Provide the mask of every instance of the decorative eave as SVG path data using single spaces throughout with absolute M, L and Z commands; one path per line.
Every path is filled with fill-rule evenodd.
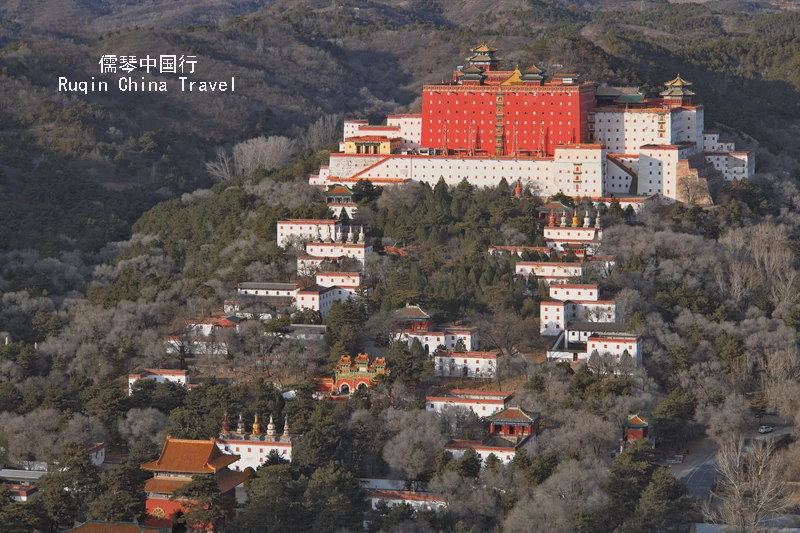
M 540 414 L 536 412 L 530 412 L 518 407 L 508 407 L 493 415 L 486 417 L 487 420 L 493 423 L 515 423 L 532 424 L 540 419 Z
M 478 53 L 494 53 L 498 50 L 494 48 L 489 46 L 484 40 L 480 45 L 474 48 L 470 49 L 471 52 Z
M 695 93 L 687 89 L 677 86 L 676 87 L 672 87 L 666 90 L 661 92 L 660 95 L 664 97 L 681 97 L 694 96 Z
M 679 73 L 674 79 L 664 83 L 665 86 L 670 87 L 687 87 L 692 85 L 692 83 L 688 81 L 681 78 Z
M 649 418 L 642 416 L 638 414 L 632 414 L 627 416 L 627 419 L 623 422 L 623 426 L 632 429 L 640 429 L 649 427 Z

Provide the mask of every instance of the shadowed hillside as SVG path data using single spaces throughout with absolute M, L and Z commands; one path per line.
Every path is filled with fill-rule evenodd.
M 489 2 L 477 0 L 338 1 L 206 2 L 41 2 L 9 2 L 0 12 L 4 48 L 0 49 L 0 187 L 6 194 L 4 212 L 39 216 L 28 209 L 36 187 L 52 190 L 52 167 L 71 177 L 71 191 L 98 187 L 95 202 L 114 206 L 116 192 L 136 187 L 126 198 L 138 198 L 132 211 L 119 218 L 111 207 L 102 214 L 87 206 L 88 219 L 105 221 L 94 248 L 108 238 L 126 234 L 138 213 L 161 199 L 210 184 L 204 165 L 221 149 L 263 134 L 296 137 L 319 118 L 334 114 L 381 120 L 387 113 L 419 110 L 421 85 L 448 79 L 469 48 L 484 39 L 498 47 L 507 65 L 538 65 L 549 71 L 569 69 L 599 83 L 637 85 L 651 93 L 677 72 L 694 82 L 699 101 L 706 106 L 707 123 L 751 135 L 773 151 L 796 149 L 798 136 L 778 133 L 800 129 L 800 51 L 797 37 L 800 13 L 771 13 L 761 4 L 721 4 L 713 9 L 703 5 L 635 3 L 607 11 L 600 3 L 585 7 L 539 0 Z M 145 56 L 167 54 L 196 56 L 195 80 L 224 81 L 236 77 L 236 93 L 180 93 L 176 75 L 144 74 L 145 81 L 169 81 L 170 91 L 159 93 L 120 92 L 115 88 L 121 74 L 100 74 L 98 61 L 105 54 Z M 108 93 L 58 93 L 59 76 L 78 81 L 106 80 L 112 88 Z M 0 249 L 36 244 L 36 240 L 18 236 L 12 243 L 0 238 Z M 54 222 L 81 214 L 50 214 Z M 143 73 L 131 73 L 138 82 Z

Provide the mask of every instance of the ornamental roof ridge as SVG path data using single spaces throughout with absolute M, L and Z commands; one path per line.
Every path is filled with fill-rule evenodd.
M 471 52 L 480 53 L 494 53 L 498 50 L 490 46 L 485 42 L 487 41 L 483 41 L 479 46 L 470 49 Z

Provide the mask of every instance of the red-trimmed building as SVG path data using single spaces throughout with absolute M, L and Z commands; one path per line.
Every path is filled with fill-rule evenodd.
M 641 415 L 637 413 L 629 415 L 623 424 L 624 441 L 629 442 L 639 439 L 644 439 L 648 438 L 649 422 L 649 418 Z
M 404 341 L 410 344 L 415 338 L 419 341 L 427 353 L 432 354 L 440 350 L 456 350 L 460 341 L 466 351 L 478 350 L 480 338 L 478 328 L 468 326 L 448 325 L 434 326 L 434 316 L 416 305 L 409 305 L 395 312 L 395 317 L 404 324 L 401 329 L 395 330 L 393 337 L 393 341 Z
M 175 383 L 186 387 L 190 382 L 189 372 L 186 370 L 160 369 L 147 369 L 140 372 L 129 374 L 128 381 L 128 387 L 129 397 L 132 393 L 132 388 L 135 382 L 141 380 L 147 380 L 154 381 L 158 383 L 169 382 Z
M 435 364 L 434 372 L 437 377 L 465 378 L 476 379 L 490 379 L 497 377 L 497 367 L 500 351 L 479 352 L 475 351 L 457 352 L 450 350 L 439 350 L 434 354 Z
M 493 415 L 485 418 L 491 423 L 489 435 L 481 441 L 459 440 L 450 440 L 445 446 L 445 450 L 451 453 L 454 458 L 459 458 L 469 449 L 473 449 L 484 464 L 489 456 L 493 454 L 505 464 L 512 460 L 517 452 L 525 450 L 535 442 L 538 431 L 540 417 L 539 413 L 529 412 L 517 407 L 509 407 Z
M 245 322 L 246 318 L 230 315 L 231 316 L 209 317 L 187 319 L 183 330 L 170 333 L 164 337 L 166 353 L 178 353 L 186 355 L 198 355 L 221 354 L 228 353 L 227 338 L 228 333 L 234 336 L 239 332 L 240 325 Z
M 293 240 L 303 241 L 318 240 L 341 230 L 341 223 L 337 220 L 311 219 L 294 219 L 290 220 L 282 220 L 277 222 L 277 244 L 282 247 Z
M 215 476 L 221 493 L 229 493 L 233 496 L 236 488 L 249 480 L 252 475 L 252 470 L 237 472 L 227 467 L 239 460 L 239 456 L 225 454 L 217 447 L 215 439 L 201 440 L 174 439 L 168 436 L 158 460 L 140 465 L 142 469 L 154 472 L 154 477 L 146 481 L 144 489 L 147 494 L 146 505 L 146 518 L 143 523 L 150 527 L 163 527 L 174 528 L 178 520 L 187 510 L 185 501 L 169 499 L 176 490 L 192 481 L 192 476 L 196 474 L 210 474 Z
M 245 422 L 240 414 L 236 431 L 230 431 L 227 414 L 223 422 L 222 430 L 216 439 L 217 446 L 224 453 L 238 457 L 238 461 L 231 463 L 230 468 L 239 471 L 244 471 L 248 468 L 256 469 L 266 461 L 270 452 L 275 451 L 284 459 L 291 461 L 293 448 L 302 435 L 290 434 L 288 418 L 285 418 L 282 434 L 278 434 L 272 416 L 270 416 L 266 433 L 261 433 L 258 418 L 256 414 L 250 433 L 246 431 Z
M 403 504 L 408 505 L 415 511 L 429 511 L 444 512 L 447 508 L 447 503 L 444 498 L 425 492 L 403 491 L 377 490 L 367 492 L 366 496 L 372 510 L 376 510 L 380 501 L 383 501 L 390 507 Z
M 552 155 L 556 146 L 588 142 L 588 113 L 595 108 L 594 84 L 579 82 L 577 74 L 556 74 L 546 82 L 542 70 L 533 65 L 525 70 L 502 71 L 498 69 L 500 58 L 496 57 L 497 50 L 484 43 L 472 50 L 467 66 L 455 71 L 451 83 L 423 86 L 422 105 L 422 146 L 446 149 L 455 152 L 501 156 L 520 154 Z
M 513 396 L 512 392 L 504 392 L 452 389 L 434 391 L 426 397 L 426 407 L 429 411 L 438 412 L 447 407 L 459 407 L 474 412 L 481 418 L 496 414 L 506 408 Z
M 577 73 L 556 73 L 545 78 L 543 70 L 535 66 L 502 70 L 495 49 L 484 43 L 472 49 L 466 65 L 458 67 L 450 80 L 422 87 L 422 115 L 393 116 L 384 126 L 371 126 L 362 120 L 345 121 L 340 153 L 331 154 L 329 164 L 310 177 L 309 183 L 321 188 L 366 179 L 380 185 L 416 181 L 435 185 L 440 179 L 452 187 L 465 180 L 477 187 L 493 187 L 514 182 L 543 197 L 561 193 L 605 203 L 613 196 L 639 209 L 648 199 L 708 202 L 720 181 L 747 178 L 755 173 L 754 157 L 750 151 L 735 151 L 735 143 L 716 132 L 704 130 L 704 108 L 694 102 L 691 83 L 679 77 L 665 83 L 665 89 L 657 97 L 648 98 L 637 89 L 602 87 L 581 80 Z M 684 181 L 702 190 L 689 199 Z
M 358 204 L 355 200 L 353 191 L 348 187 L 344 185 L 337 184 L 330 187 L 325 193 L 327 204 L 331 210 L 335 219 L 339 219 L 343 209 L 349 218 L 353 218 L 357 210 Z
M 38 487 L 31 485 L 13 485 L 3 484 L 10 492 L 12 501 L 23 502 L 29 501 L 42 495 L 39 491 Z

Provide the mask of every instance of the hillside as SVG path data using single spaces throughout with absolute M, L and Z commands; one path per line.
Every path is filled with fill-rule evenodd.
M 651 93 L 678 71 L 693 82 L 699 99 L 706 107 L 707 124 L 750 135 L 775 153 L 797 149 L 797 136 L 776 133 L 800 128 L 800 13 L 777 13 L 765 4 L 624 4 L 611 11 L 600 3 L 581 7 L 537 0 L 503 2 L 432 0 L 338 2 L 279 0 L 268 4 L 230 1 L 182 2 L 8 2 L 0 13 L 4 47 L 0 52 L 0 185 L 6 194 L 2 201 L 0 250 L 32 246 L 51 253 L 76 247 L 85 251 L 99 250 L 106 241 L 126 236 L 139 213 L 163 199 L 211 184 L 204 167 L 216 150 L 259 135 L 298 136 L 319 117 L 336 114 L 381 120 L 386 113 L 418 109 L 421 85 L 447 78 L 473 44 L 486 39 L 499 48 L 507 65 L 536 63 L 550 70 L 567 68 L 599 83 L 639 85 Z M 121 75 L 99 74 L 99 57 L 111 53 L 138 56 L 172 54 L 197 56 L 196 80 L 224 80 L 236 76 L 236 93 L 119 93 L 58 93 L 59 76 L 78 81 L 107 80 L 113 87 Z M 40 189 L 50 193 L 67 175 L 78 206 L 46 201 L 46 217 L 31 201 Z M 79 233 L 94 235 L 81 246 L 59 236 L 58 227 L 81 228 Z M 148 80 L 168 79 L 155 73 Z

